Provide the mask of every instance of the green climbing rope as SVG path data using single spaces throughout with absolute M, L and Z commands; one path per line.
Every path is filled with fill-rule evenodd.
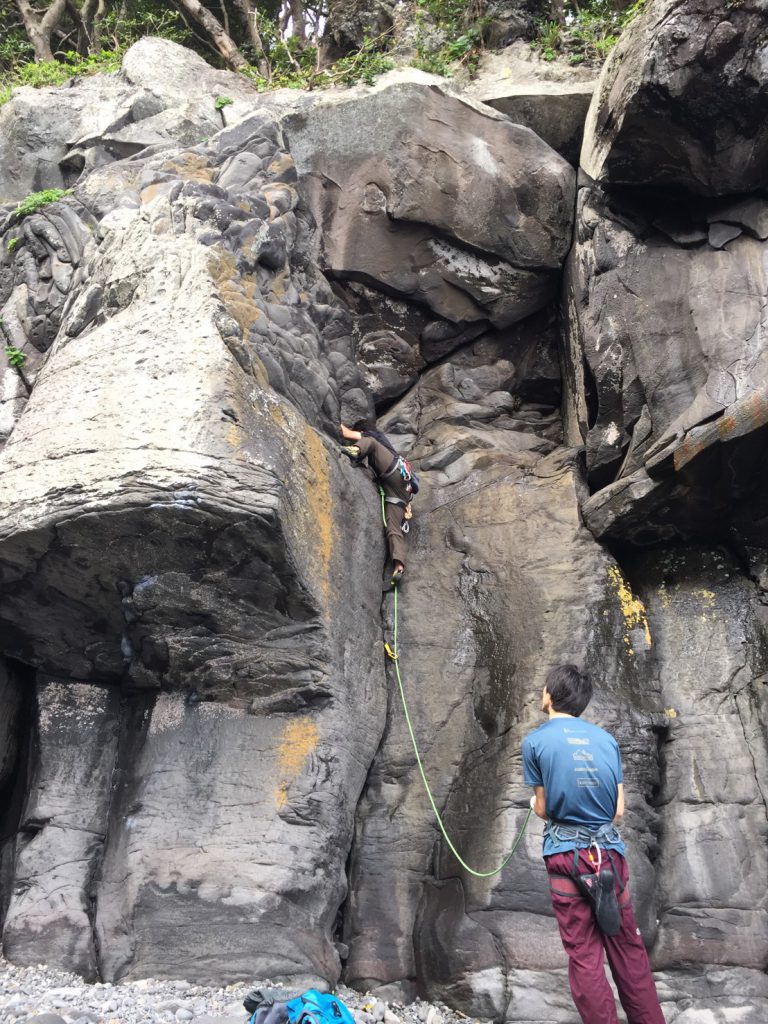
M 382 522 L 385 529 L 387 528 L 385 505 L 385 492 L 383 488 L 379 486 L 379 491 L 381 499 Z
M 395 585 L 394 594 L 393 662 L 395 669 L 403 710 L 422 781 L 440 830 L 449 848 L 462 867 L 470 874 L 479 878 L 486 878 L 499 874 L 509 862 L 515 853 L 527 827 L 532 811 L 529 807 L 521 829 L 509 853 L 499 866 L 490 871 L 480 872 L 473 869 L 462 858 L 448 834 L 434 799 L 422 762 L 409 713 L 398 662 L 398 589 Z

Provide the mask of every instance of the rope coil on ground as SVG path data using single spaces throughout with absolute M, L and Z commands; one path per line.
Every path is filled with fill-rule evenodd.
M 515 853 L 525 833 L 532 811 L 529 806 L 522 826 L 509 853 L 497 867 L 489 871 L 482 872 L 474 870 L 462 858 L 448 834 L 432 793 L 423 765 L 408 708 L 399 666 L 398 638 L 398 586 L 394 586 L 394 615 L 393 644 L 388 653 L 394 666 L 404 713 L 422 781 L 438 825 L 443 837 L 454 856 L 463 868 L 474 877 L 487 878 L 500 873 Z M 383 493 L 382 495 L 382 512 L 383 510 Z

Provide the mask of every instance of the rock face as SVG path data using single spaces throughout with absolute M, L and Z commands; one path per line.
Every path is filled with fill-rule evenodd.
M 503 861 L 526 815 L 519 743 L 540 720 L 539 693 L 548 668 L 567 659 L 588 669 L 598 689 L 588 716 L 612 729 L 623 748 L 633 895 L 669 1022 L 768 1019 L 766 885 L 768 494 L 760 468 L 766 440 L 764 265 L 768 210 L 762 192 L 703 200 L 700 188 L 644 195 L 582 176 L 572 233 L 573 169 L 535 134 L 416 75 L 325 97 L 278 98 L 211 129 L 204 95 L 250 89 L 231 75 L 204 80 L 196 57 L 148 40 L 129 52 L 120 76 L 73 85 L 82 112 L 109 89 L 135 112 L 117 127 L 109 110 L 81 148 L 91 154 L 66 179 L 58 148 L 49 160 L 74 192 L 25 218 L 9 203 L 0 224 L 0 302 L 5 342 L 28 357 L 3 376 L 0 514 L 0 899 L 4 954 L 19 964 L 45 961 L 92 978 L 286 979 L 292 986 L 345 980 L 385 998 L 429 995 L 471 1016 L 519 1024 L 574 1024 L 564 955 L 549 907 L 536 822 L 503 872 L 478 878 L 457 864 L 430 815 L 383 639 L 394 644 L 394 599 L 379 589 L 384 550 L 377 493 L 367 474 L 336 454 L 337 426 L 373 414 L 421 475 L 397 620 L 398 666 L 427 773 L 449 834 L 470 867 L 485 873 Z M 687 25 L 703 6 L 656 0 L 632 29 L 631 46 L 667 16 Z M 5 140 L 33 130 L 38 114 L 19 119 L 20 94 L 0 112 Z M 736 50 L 725 45 L 695 74 L 716 82 Z M 12 153 L 0 162 L 18 184 L 38 171 Z M 612 153 L 613 120 L 603 115 L 590 144 Z M 145 61 L 164 52 L 170 72 L 154 86 Z M 122 151 L 107 137 L 126 129 L 133 139 Z M 635 186 L 658 184 L 638 163 Z M 716 181 L 719 148 L 701 180 Z M 742 26 L 746 3 L 722 18 Z
M 702 196 L 719 196 L 752 191 L 767 185 L 766 164 L 768 157 L 768 131 L 763 114 L 768 97 L 764 29 L 768 6 L 764 0 L 748 0 L 744 3 L 723 4 L 720 0 L 653 0 L 634 21 L 614 49 L 604 67 L 586 124 L 581 163 L 586 172 L 601 183 L 682 187 Z
M 768 419 L 768 361 L 763 340 L 767 326 L 764 300 L 766 242 L 739 227 L 739 235 L 724 249 L 712 247 L 706 233 L 707 217 L 722 216 L 715 206 L 683 209 L 673 221 L 657 208 L 658 217 L 608 196 L 594 186 L 579 190 L 576 241 L 569 261 L 565 306 L 570 325 L 567 358 L 572 387 L 568 389 L 569 427 L 572 443 L 585 439 L 588 477 L 595 494 L 585 506 L 586 522 L 598 535 L 648 537 L 726 532 L 737 520 L 754 544 L 768 540 L 760 526 L 763 480 L 751 470 L 751 457 L 764 446 Z
M 66 87 L 37 89 L 26 87 L 15 89 L 12 98 L 0 108 L 0 135 L 5 141 L 0 172 L 0 202 L 18 201 L 34 191 L 72 186 L 83 174 L 97 167 L 139 152 L 148 146 L 176 140 L 184 144 L 193 144 L 242 118 L 255 102 L 257 91 L 245 78 L 214 70 L 202 58 L 167 40 L 147 38 L 130 47 L 119 73 L 72 81 Z M 226 94 L 233 102 L 217 111 L 216 98 Z
M 557 271 L 566 253 L 572 210 L 574 178 L 571 168 L 530 130 L 511 124 L 506 118 L 448 95 L 422 75 L 410 81 L 379 85 L 357 99 L 331 99 L 287 116 L 283 123 L 309 204 L 322 228 L 322 259 L 332 276 L 361 281 L 379 289 L 428 306 L 435 313 L 452 322 L 487 320 L 503 328 L 544 306 L 553 297 Z M 536 167 L 536 188 L 532 187 L 531 172 Z
M 29 781 L 15 854 L 14 887 L 3 936 L 9 955 L 22 962 L 49 957 L 87 975 L 111 978 L 186 971 L 197 955 L 200 976 L 334 978 L 340 971 L 331 931 L 345 889 L 344 870 L 357 798 L 383 726 L 384 678 L 375 647 L 378 580 L 365 570 L 380 550 L 374 495 L 348 466 L 340 467 L 314 426 L 338 421 L 346 391 L 357 382 L 343 316 L 321 275 L 298 259 L 293 166 L 273 122 L 257 117 L 201 148 L 151 157 L 140 166 L 134 204 L 99 222 L 100 247 L 3 455 L 2 631 L 6 653 L 57 678 L 55 692 L 69 711 L 56 714 L 38 699 L 37 764 Z M 83 762 L 87 786 L 66 768 L 82 754 L 78 727 L 90 736 L 98 762 Z M 338 503 L 360 509 L 347 538 L 336 525 Z M 363 612 L 353 645 L 344 624 L 344 601 Z M 260 962 L 245 939 L 255 928 L 267 936 Z M 84 713 L 93 693 L 112 694 L 94 713 L 94 725 Z M 204 936 L 221 934 L 218 957 L 210 958 Z M 334 732 L 348 715 L 347 741 L 339 747 Z M 55 809 L 39 809 L 42 792 Z M 21 838 L 43 826 L 30 843 Z

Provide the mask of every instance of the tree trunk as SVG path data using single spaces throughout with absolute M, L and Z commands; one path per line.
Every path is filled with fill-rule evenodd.
M 174 0 L 176 6 L 187 13 L 204 29 L 211 39 L 220 55 L 233 70 L 239 70 L 248 66 L 248 63 L 232 39 L 214 15 L 197 0 Z
M 106 12 L 106 0 L 85 0 L 82 7 L 81 13 L 82 30 L 84 34 L 88 53 L 98 53 L 102 48 L 100 32 L 100 24 Z
M 23 21 L 26 33 L 34 49 L 36 61 L 53 60 L 53 54 L 50 40 L 54 29 L 61 19 L 66 8 L 67 0 L 55 0 L 41 18 L 36 14 L 28 0 L 15 0 Z
M 249 40 L 257 56 L 258 67 L 261 74 L 268 76 L 268 70 L 263 42 L 258 26 L 256 4 L 246 0 L 233 0 L 234 5 L 238 10 L 246 25 Z
M 300 40 L 302 44 L 306 42 L 306 20 L 303 0 L 289 0 L 289 8 L 292 21 L 293 35 Z

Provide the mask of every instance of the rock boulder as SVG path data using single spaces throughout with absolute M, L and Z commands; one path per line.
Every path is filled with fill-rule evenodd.
M 415 73 L 386 80 L 359 94 L 320 100 L 284 117 L 283 124 L 302 182 L 302 188 L 322 230 L 323 262 L 334 276 L 363 281 L 377 288 L 423 304 L 451 322 L 489 320 L 497 326 L 509 325 L 544 306 L 553 296 L 557 270 L 566 254 L 573 193 L 573 169 L 533 133 L 486 108 L 447 94 L 431 77 Z
M 763 114 L 768 100 L 768 82 L 764 30 L 768 9 L 767 0 L 751 0 L 723 4 L 721 0 L 651 0 L 626 30 L 606 61 L 588 114 L 580 164 L 593 179 L 611 185 L 674 186 L 708 197 L 750 192 L 768 185 L 768 128 Z

